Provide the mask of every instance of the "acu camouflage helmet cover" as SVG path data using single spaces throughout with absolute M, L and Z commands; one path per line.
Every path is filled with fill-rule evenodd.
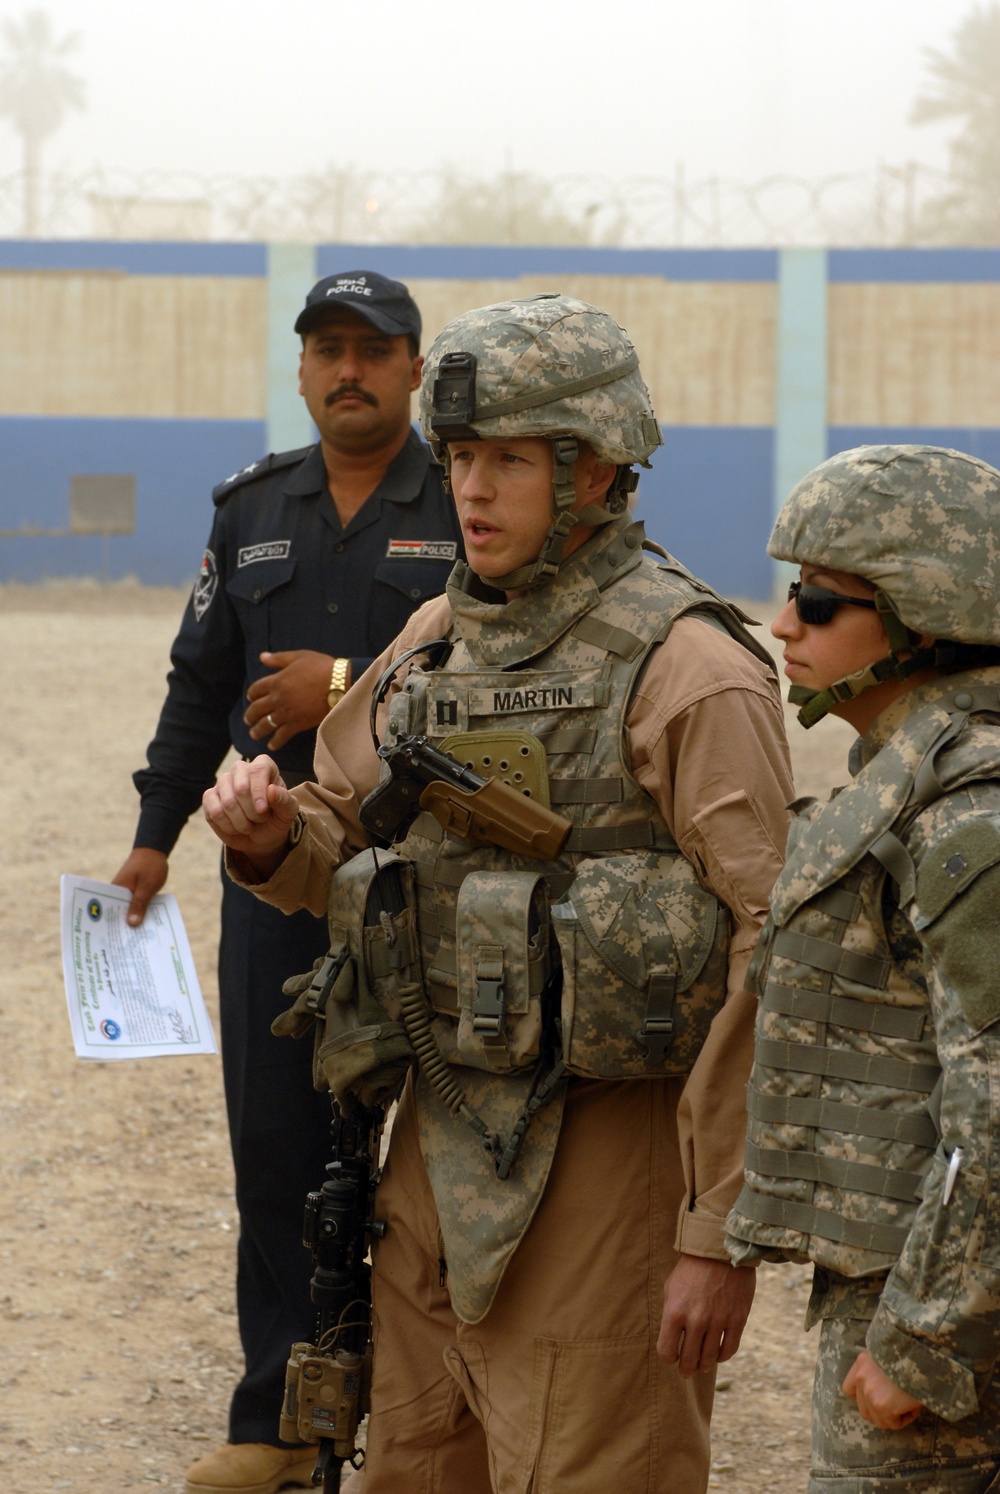
M 768 544 L 769 554 L 781 560 L 819 565 L 861 576 L 887 595 L 905 627 L 938 639 L 974 644 L 1000 644 L 1000 472 L 976 458 L 946 448 L 918 445 L 871 445 L 839 453 L 815 468 L 794 488 L 778 516 Z
M 425 437 L 436 448 L 449 438 L 441 424 L 441 364 L 446 355 L 469 354 L 476 360 L 465 439 L 473 432 L 481 438 L 515 438 L 566 435 L 588 442 L 600 458 L 621 466 L 646 461 L 662 440 L 633 344 L 611 315 L 570 296 L 547 294 L 523 300 L 506 301 L 468 311 L 446 325 L 427 353 L 420 394 L 420 421 Z

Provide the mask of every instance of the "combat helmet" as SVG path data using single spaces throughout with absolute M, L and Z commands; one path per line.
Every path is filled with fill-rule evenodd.
M 448 472 L 447 443 L 455 440 L 548 437 L 553 447 L 553 519 L 538 560 L 490 583 L 505 589 L 538 585 L 558 572 L 568 532 L 576 523 L 599 526 L 623 511 L 638 480 L 631 464 L 649 465 L 648 456 L 662 441 L 635 350 L 626 333 L 609 314 L 570 296 L 546 294 L 472 309 L 449 323 L 434 341 L 427 354 L 420 391 L 420 420 L 423 433 Z M 618 468 L 603 509 L 594 504 L 574 514 L 573 470 L 583 440 L 602 458 Z
M 817 693 L 793 685 L 788 699 L 803 706 L 798 719 L 808 728 L 839 701 L 846 701 L 890 676 L 904 679 L 921 669 L 954 667 L 956 663 L 997 662 L 996 646 L 1000 644 L 1000 472 L 972 456 L 942 447 L 918 445 L 869 445 L 838 453 L 809 472 L 791 492 L 777 518 L 767 548 L 774 558 L 826 567 L 861 577 L 874 586 L 874 599 L 888 638 L 890 655 Z M 919 634 L 934 639 L 934 647 L 915 648 Z

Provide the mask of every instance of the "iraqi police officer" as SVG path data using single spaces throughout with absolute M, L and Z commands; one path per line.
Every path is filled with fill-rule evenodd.
M 826 803 L 800 804 L 751 978 L 761 993 L 755 1063 L 750 1086 L 746 1184 L 727 1223 L 733 1261 L 794 1260 L 816 1266 L 806 1325 L 822 1322 L 813 1404 L 813 1494 L 986 1494 L 1000 1476 L 1000 1299 L 998 1083 L 1000 1076 L 1000 975 L 996 929 L 1000 881 L 1000 473 L 972 457 L 931 446 L 865 446 L 833 457 L 802 479 L 777 517 L 769 552 L 802 568 L 772 631 L 785 644 L 785 670 L 805 726 L 834 713 L 862 733 L 851 753 L 852 782 Z
M 635 473 L 661 440 L 633 345 L 610 316 L 572 297 L 545 296 L 485 307 L 454 320 L 433 344 L 421 386 L 422 426 L 446 463 L 469 558 L 452 572 L 446 596 L 424 606 L 323 725 L 317 745 L 317 784 L 289 791 L 268 756 L 238 766 L 205 795 L 206 817 L 229 848 L 230 872 L 280 908 L 329 909 L 341 980 L 326 1008 L 322 1069 L 339 1100 L 392 1091 L 406 1047 L 421 1060 L 405 1083 L 376 1206 L 388 1229 L 373 1247 L 376 1351 L 365 1494 L 511 1494 L 528 1489 L 704 1491 L 715 1365 L 735 1352 L 750 1305 L 754 1276 L 727 1263 L 721 1226 L 738 1186 L 753 1011 L 742 978 L 777 867 L 791 788 L 775 676 L 735 610 L 663 552 L 648 551 L 627 507 Z M 374 690 L 382 751 L 420 754 L 428 742 L 505 799 L 496 815 L 438 781 L 397 822 L 392 769 L 364 810 L 381 768 L 367 721 Z M 389 852 L 367 850 L 373 825 Z
M 172 846 L 230 745 L 247 757 L 265 740 L 289 784 L 311 777 L 316 726 L 423 601 L 439 593 L 461 548 L 460 530 L 429 450 L 410 425 L 410 397 L 420 380 L 420 312 L 403 284 L 363 269 L 328 277 L 313 287 L 294 326 L 302 341 L 298 384 L 320 438 L 317 445 L 256 460 L 214 489 L 215 517 L 204 559 L 171 654 L 167 695 L 145 768 L 134 776 L 142 803 L 133 850 L 114 880 L 132 891 L 129 921 L 136 925 L 165 879 Z M 219 970 L 223 1066 L 240 1220 L 236 1303 L 247 1368 L 232 1399 L 228 1442 L 188 1470 L 189 1494 L 273 1490 L 289 1482 L 308 1485 L 313 1450 L 279 1446 L 278 1421 L 289 1344 L 310 1334 L 309 1257 L 300 1241 L 305 1194 L 320 1183 L 329 1153 L 329 1101 L 313 1091 L 305 1045 L 276 1042 L 268 1029 L 283 1003 L 281 984 L 327 949 L 325 924 L 306 911 L 287 918 L 224 879 Z

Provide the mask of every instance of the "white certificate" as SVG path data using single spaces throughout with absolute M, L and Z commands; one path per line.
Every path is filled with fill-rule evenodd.
M 108 1060 L 175 1054 L 216 1053 L 217 1049 L 176 897 L 161 893 L 152 899 L 142 924 L 134 929 L 125 921 L 131 896 L 125 888 L 65 874 L 61 880 L 61 918 L 64 979 L 75 1048 L 78 1058 Z

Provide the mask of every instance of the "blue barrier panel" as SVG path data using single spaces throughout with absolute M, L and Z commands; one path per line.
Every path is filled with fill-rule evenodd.
M 645 523 L 648 536 L 666 548 L 696 574 L 727 595 L 767 600 L 772 593 L 772 564 L 765 551 L 771 527 L 774 454 L 774 436 L 770 427 L 670 427 L 663 428 L 664 445 L 654 453 L 652 470 L 641 472 L 636 513 Z
M 833 249 L 828 253 L 828 278 L 831 283 L 967 283 L 1000 281 L 1000 248 L 957 247 L 953 248 Z
M 30 240 L 0 239 L 0 270 L 115 271 L 139 275 L 264 277 L 267 272 L 267 250 L 263 244 L 239 243 L 205 243 L 164 241 Z
M 834 426 L 828 430 L 828 455 L 866 444 L 913 444 L 941 446 L 967 453 L 1000 468 L 1000 428 L 915 427 Z
M 540 246 L 480 246 L 323 244 L 317 247 L 317 274 L 320 278 L 347 270 L 368 269 L 406 281 L 413 279 L 514 279 L 529 274 L 559 275 L 660 276 L 670 281 L 747 282 L 775 281 L 777 274 L 777 252 L 769 249 L 624 249 Z
M 212 524 L 211 489 L 228 475 L 266 452 L 263 421 L 0 417 L 0 530 L 36 526 L 46 529 L 67 529 L 70 517 L 70 479 L 75 474 L 128 473 L 136 477 L 136 533 L 123 535 L 0 538 L 0 581 L 34 582 L 48 578 L 94 576 L 115 579 L 132 574 L 145 584 L 178 585 L 192 581 Z

